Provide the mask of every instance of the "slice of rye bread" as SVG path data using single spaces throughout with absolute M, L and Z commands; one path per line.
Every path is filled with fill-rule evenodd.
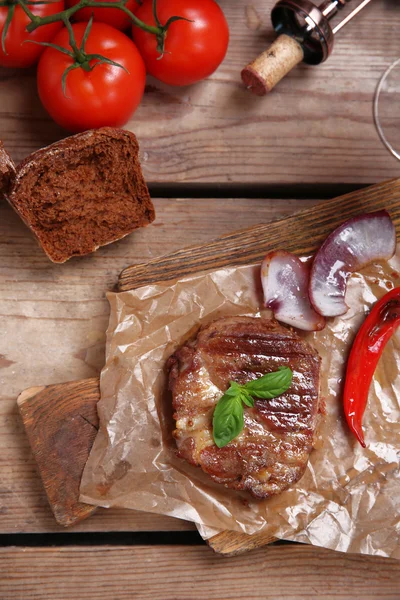
M 0 140 L 0 197 L 6 197 L 8 196 L 13 182 L 15 178 L 15 173 L 16 169 L 13 161 L 8 153 L 5 149 L 3 144 Z
M 89 254 L 101 246 L 115 241 L 127 235 L 137 228 L 150 224 L 155 219 L 155 211 L 141 169 L 138 157 L 138 144 L 134 134 L 124 130 L 107 127 L 75 135 L 33 153 L 17 167 L 15 180 L 8 200 L 35 235 L 43 249 L 53 262 L 62 263 L 72 257 Z

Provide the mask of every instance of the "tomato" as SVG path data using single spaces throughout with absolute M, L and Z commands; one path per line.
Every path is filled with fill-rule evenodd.
M 26 33 L 26 27 L 31 21 L 20 6 L 15 5 L 14 10 L 15 11 L 6 35 L 5 43 L 6 55 L 3 51 L 0 44 L 0 65 L 8 67 L 29 67 L 35 64 L 44 50 L 44 47 L 34 43 L 22 43 L 26 40 L 33 40 L 39 42 L 49 42 L 60 29 L 62 26 L 62 22 L 58 22 L 40 27 L 31 33 Z M 27 5 L 34 15 L 43 17 L 57 13 L 64 10 L 64 0 L 57 0 L 50 4 L 29 4 Z M 10 5 L 0 6 L 0 39 L 4 28 Z
M 172 23 L 168 29 L 165 41 L 165 53 L 160 59 L 160 53 L 157 49 L 157 43 L 156 36 L 146 32 L 136 26 L 132 28 L 133 38 L 144 59 L 148 73 L 167 84 L 182 86 L 192 84 L 207 77 L 216 70 L 224 58 L 227 50 L 229 39 L 229 29 L 224 15 L 218 4 L 213 0 L 157 0 L 157 16 L 163 26 L 171 16 L 182 16 L 192 21 L 177 21 Z M 144 0 L 143 4 L 135 11 L 135 15 L 147 24 L 155 25 L 155 21 L 152 8 L 152 0 Z
M 106 8 L 83 8 L 73 15 L 73 19 L 80 21 L 88 21 L 93 13 L 94 21 L 104 22 L 118 29 L 123 30 L 127 29 L 132 23 L 132 19 L 120 9 Z M 127 9 L 134 13 L 139 5 L 137 0 L 128 0 L 125 5 Z M 68 8 L 76 5 L 80 0 L 67 0 L 67 6 Z M 116 2 L 120 0 L 96 0 L 98 1 Z
M 62 89 L 62 77 L 66 69 L 75 63 L 71 57 L 53 48 L 46 48 L 39 61 L 37 75 L 38 93 L 44 107 L 50 115 L 59 125 L 73 132 L 104 126 L 120 127 L 126 123 L 141 101 L 145 85 L 146 72 L 143 60 L 132 40 L 123 33 L 103 23 L 93 23 L 85 48 L 86 54 L 99 54 L 123 66 L 126 70 L 120 67 L 107 64 L 96 64 L 97 60 L 90 60 L 90 66 L 96 65 L 91 71 L 86 71 L 81 67 L 71 70 L 66 77 L 66 94 Z M 51 42 L 71 51 L 67 28 L 63 28 Z M 87 23 L 76 23 L 72 27 L 78 47 L 80 46 Z

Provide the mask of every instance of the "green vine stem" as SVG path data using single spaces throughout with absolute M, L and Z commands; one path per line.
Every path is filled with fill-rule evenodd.
M 93 22 L 93 15 L 87 24 L 79 49 L 73 34 L 72 26 L 66 18 L 66 24 L 69 34 L 69 43 L 72 51 L 51 42 L 36 42 L 31 40 L 32 43 L 37 43 L 41 45 L 55 49 L 70 57 L 72 62 L 65 70 L 61 79 L 63 93 L 66 97 L 66 83 L 68 74 L 74 69 L 81 68 L 87 72 L 91 71 L 99 64 L 107 64 L 121 68 L 128 73 L 129 73 L 125 67 L 110 59 L 98 54 L 87 54 L 85 48 L 91 29 Z
M 159 37 L 163 35 L 165 29 L 161 26 L 157 27 L 146 24 L 135 16 L 125 5 L 128 0 L 122 0 L 118 2 L 97 2 L 94 0 L 81 0 L 75 5 L 63 11 L 43 17 L 39 17 L 31 12 L 25 0 L 16 0 L 16 3 L 20 5 L 31 21 L 26 28 L 28 32 L 32 32 L 41 26 L 53 23 L 61 20 L 64 24 L 79 10 L 86 7 L 93 8 L 115 8 L 120 9 L 129 16 L 133 23 L 135 25 L 146 31 Z
M 7 16 L 6 19 L 1 38 L 1 45 L 3 53 L 6 54 L 5 41 L 9 26 L 10 26 L 15 10 L 15 5 L 13 5 L 8 8 Z
M 116 2 L 107 1 L 101 2 L 94 0 L 80 0 L 77 4 L 55 14 L 42 17 L 34 14 L 29 7 L 37 3 L 49 3 L 49 0 L 34 0 L 30 2 L 25 0 L 0 0 L 0 6 L 7 5 L 8 9 L 7 17 L 0 41 L 2 49 L 6 53 L 5 43 L 7 34 L 16 6 L 19 5 L 28 17 L 30 21 L 26 28 L 28 34 L 34 31 L 39 27 L 57 22 L 62 22 L 68 31 L 70 50 L 61 47 L 49 42 L 36 42 L 32 40 L 26 40 L 56 49 L 72 58 L 72 63 L 65 71 L 62 78 L 62 85 L 64 93 L 66 93 L 66 77 L 71 70 L 81 67 L 86 71 L 91 71 L 95 65 L 105 63 L 124 68 L 120 65 L 101 55 L 90 55 L 85 52 L 85 47 L 93 22 L 93 15 L 87 25 L 80 49 L 75 40 L 71 18 L 75 13 L 83 8 L 108 8 L 119 9 L 129 16 L 133 24 L 147 32 L 156 36 L 157 42 L 157 48 L 162 58 L 164 51 L 164 45 L 169 25 L 178 20 L 189 20 L 183 17 L 171 16 L 163 26 L 157 15 L 157 0 L 152 0 L 153 13 L 156 26 L 149 25 L 137 18 L 126 6 L 127 0 L 120 0 Z M 140 4 L 141 0 L 135 0 Z

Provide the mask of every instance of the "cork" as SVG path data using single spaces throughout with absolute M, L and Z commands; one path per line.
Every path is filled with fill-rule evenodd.
M 303 60 L 304 56 L 302 46 L 293 38 L 282 33 L 269 48 L 260 55 L 251 63 L 243 69 L 241 75 L 243 81 L 247 88 L 257 95 L 262 96 L 270 92 L 282 78 L 288 74 L 293 68 Z

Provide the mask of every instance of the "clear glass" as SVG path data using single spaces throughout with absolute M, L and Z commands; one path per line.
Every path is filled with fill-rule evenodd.
M 400 58 L 390 65 L 382 76 L 376 90 L 374 102 L 374 117 L 377 130 L 383 142 L 389 151 L 400 161 Z

